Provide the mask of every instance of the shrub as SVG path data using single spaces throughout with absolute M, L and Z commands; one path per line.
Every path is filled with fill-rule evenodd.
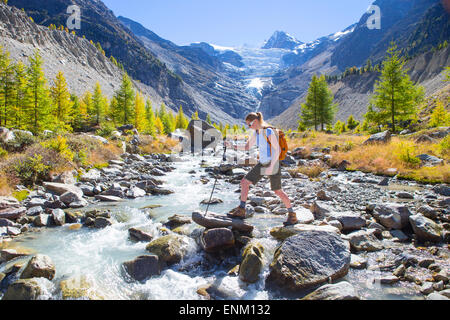
M 27 157 L 15 164 L 13 168 L 16 175 L 21 181 L 21 182 L 27 186 L 31 186 L 46 179 L 49 175 L 50 171 L 50 166 L 43 163 L 43 156 L 39 154 L 35 154 L 31 157 Z
M 346 152 L 351 151 L 355 146 L 355 144 L 351 141 L 346 141 L 343 146 L 343 151 Z
M 18 200 L 20 202 L 24 200 L 28 197 L 29 193 L 29 191 L 27 190 L 22 190 L 20 191 L 16 191 L 12 193 L 12 196 Z
M 55 139 L 52 139 L 41 143 L 41 145 L 45 148 L 53 150 L 60 154 L 62 157 L 69 161 L 73 161 L 74 156 L 74 152 L 71 151 L 68 146 L 66 138 L 63 137 L 58 135 Z
M 96 134 L 105 138 L 107 138 L 111 136 L 112 132 L 116 130 L 116 129 L 113 124 L 108 123 L 104 123 L 99 127 L 101 128 L 96 131 Z
M 8 155 L 8 152 L 1 147 L 0 148 L 0 160 L 4 158 Z
M 446 137 L 442 139 L 442 140 L 438 145 L 438 149 L 440 154 L 444 156 L 450 156 L 450 135 L 447 135 Z
M 421 160 L 416 157 L 415 154 L 415 146 L 412 142 L 408 141 L 403 141 L 398 144 L 396 149 L 396 154 L 397 156 L 405 165 L 413 167 L 417 167 L 421 162 Z

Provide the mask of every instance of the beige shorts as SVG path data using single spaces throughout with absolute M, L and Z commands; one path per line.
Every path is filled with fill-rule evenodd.
M 260 163 L 258 163 L 244 178 L 256 185 L 262 178 L 264 176 L 263 171 L 264 166 Z M 282 189 L 281 182 L 281 165 L 279 165 L 279 169 L 278 172 L 272 175 L 268 176 L 270 180 L 271 186 L 271 190 L 273 191 L 277 191 Z

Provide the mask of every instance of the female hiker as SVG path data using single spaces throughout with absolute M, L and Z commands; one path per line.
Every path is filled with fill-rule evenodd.
M 245 120 L 249 128 L 255 130 L 255 134 L 250 137 L 245 146 L 232 145 L 227 141 L 225 142 L 227 147 L 232 147 L 236 150 L 248 151 L 256 144 L 259 149 L 259 162 L 245 177 L 241 182 L 241 202 L 239 206 L 231 211 L 228 215 L 230 217 L 244 219 L 246 214 L 245 207 L 248 196 L 249 188 L 251 184 L 255 185 L 261 180 L 263 176 L 269 176 L 272 191 L 282 200 L 288 210 L 288 218 L 284 225 L 287 226 L 298 224 L 296 213 L 293 211 L 290 199 L 282 189 L 281 182 L 281 166 L 279 162 L 280 148 L 276 131 L 264 121 L 262 113 L 249 113 Z

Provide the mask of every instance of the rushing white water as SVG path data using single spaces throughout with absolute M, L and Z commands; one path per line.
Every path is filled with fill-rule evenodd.
M 102 230 L 86 228 L 71 230 L 69 224 L 62 227 L 48 228 L 21 236 L 12 243 L 12 247 L 21 247 L 50 256 L 56 267 L 56 276 L 52 282 L 41 278 L 45 290 L 40 299 L 61 299 L 57 284 L 61 279 L 84 275 L 93 282 L 93 289 L 106 299 L 148 299 L 152 300 L 165 299 L 202 299 L 196 292 L 199 287 L 213 283 L 219 298 L 234 299 L 270 299 L 297 298 L 283 293 L 269 291 L 265 286 L 265 279 L 269 273 L 269 265 L 278 243 L 269 234 L 270 228 L 281 225 L 285 217 L 257 214 L 248 221 L 255 226 L 254 235 L 264 248 L 264 265 L 259 281 L 254 284 L 243 283 L 238 277 L 226 275 L 230 264 L 239 263 L 238 258 L 232 258 L 226 267 L 222 265 L 206 270 L 199 267 L 199 262 L 204 259 L 202 251 L 191 238 L 187 244 L 189 252 L 184 261 L 163 271 L 160 276 L 153 277 L 144 283 L 128 282 L 123 273 L 122 263 L 148 253 L 145 249 L 147 242 L 136 243 L 129 240 L 128 229 L 132 227 L 139 228 L 148 232 L 155 237 L 161 236 L 159 229 L 169 216 L 177 214 L 190 216 L 194 210 L 205 210 L 206 206 L 200 205 L 201 201 L 209 198 L 214 181 L 201 167 L 201 156 L 185 156 L 183 162 L 174 163 L 175 170 L 162 178 L 166 183 L 162 186 L 172 190 L 176 193 L 165 196 L 150 196 L 113 205 L 94 205 L 93 208 L 107 208 L 111 210 L 114 224 Z M 356 286 L 365 299 L 391 298 L 382 288 L 367 286 L 368 270 L 351 270 L 345 278 Z M 209 210 L 220 213 L 225 213 L 238 204 L 239 194 L 235 192 L 238 187 L 219 179 L 214 197 L 222 199 L 222 204 L 211 206 Z M 217 165 L 221 158 L 205 157 L 209 165 Z M 392 298 L 408 297 L 414 291 L 403 288 L 407 292 Z M 140 209 L 150 205 L 162 205 L 154 210 Z M 1 272 L 17 260 L 0 267 Z M 210 179 L 207 184 L 200 183 L 201 178 Z M 191 229 L 197 227 L 192 223 Z

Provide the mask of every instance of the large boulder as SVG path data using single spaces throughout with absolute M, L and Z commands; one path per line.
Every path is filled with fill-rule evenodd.
M 302 232 L 285 240 L 277 249 L 270 267 L 270 273 L 266 281 L 273 282 L 281 287 L 293 290 L 298 290 L 307 289 L 326 282 L 330 279 L 335 280 L 340 278 L 346 275 L 349 269 L 351 256 L 349 243 L 341 238 L 337 233 L 324 231 L 313 230 Z
M 84 200 L 83 197 L 84 194 L 82 190 L 80 188 L 81 193 L 77 191 L 68 191 L 64 193 L 60 196 L 60 199 L 64 204 L 69 205 L 72 203 L 81 202 Z
M 433 189 L 434 192 L 443 196 L 450 197 L 450 187 L 446 185 L 437 185 L 439 186 L 435 186 Z
M 5 294 L 1 300 L 37 300 L 42 293 L 41 287 L 36 279 L 20 279 L 9 285 L 7 290 Z
M 60 196 L 66 193 L 67 192 L 71 192 L 78 195 L 79 197 L 83 197 L 83 192 L 80 188 L 76 186 L 71 184 L 67 184 L 50 182 L 44 182 L 43 185 L 47 191 L 53 192 L 54 193 Z
M 0 218 L 4 219 L 15 220 L 19 219 L 20 218 L 26 214 L 27 210 L 25 207 L 9 207 L 11 208 L 7 208 L 0 210 Z
M 328 284 L 321 287 L 317 289 L 313 292 L 309 294 L 301 300 L 358 300 L 360 299 L 354 287 L 347 281 L 343 281 L 336 284 Z
M 49 214 L 39 214 L 38 216 L 34 217 L 33 222 L 36 227 L 44 227 L 49 226 L 51 222 Z
M 172 216 L 168 218 L 168 223 L 167 221 L 164 225 L 169 228 L 172 229 L 174 229 L 186 224 L 190 224 L 192 223 L 192 219 L 189 217 L 188 216 L 175 214 L 175 215 Z
M 408 207 L 405 206 L 405 205 L 393 203 L 388 203 L 384 204 L 377 204 L 374 208 L 372 213 L 375 218 L 380 224 L 389 229 L 403 229 L 409 225 L 409 219 L 408 219 L 411 214 Z
M 17 208 L 21 206 L 19 201 L 16 198 L 12 197 L 0 196 L 0 210 L 6 209 L 9 208 Z
M 387 143 L 390 141 L 391 137 L 391 133 L 389 131 L 386 131 L 372 135 L 369 139 L 364 142 L 364 145 L 379 143 Z
M 177 263 L 181 261 L 187 253 L 187 240 L 182 236 L 173 234 L 169 234 L 171 235 L 164 236 L 154 240 L 146 246 L 146 250 L 152 253 L 157 255 L 160 261 L 165 263 L 169 265 Z
M 244 232 L 252 232 L 254 228 L 252 225 L 248 224 L 245 220 L 230 218 L 225 215 L 221 215 L 213 212 L 209 212 L 205 218 L 204 213 L 197 211 L 192 213 L 192 220 L 196 223 L 208 229 L 228 227 L 231 227 L 236 230 Z
M 139 229 L 135 228 L 131 228 L 128 230 L 130 238 L 133 240 L 147 242 L 149 242 L 153 240 L 153 236 Z
M 158 256 L 154 255 L 142 255 L 131 261 L 124 262 L 123 265 L 126 272 L 134 279 L 138 281 L 144 281 L 151 277 L 155 275 L 160 275 L 161 269 Z
M 366 224 L 366 220 L 356 213 L 349 212 L 347 213 L 340 213 L 334 216 L 341 224 L 342 226 L 342 230 L 340 231 L 346 232 L 351 231 L 358 230 L 365 226 Z
M 201 241 L 202 246 L 205 251 L 211 253 L 217 252 L 221 250 L 227 249 L 235 245 L 235 241 L 233 233 L 230 229 L 226 228 L 218 228 L 212 229 L 205 230 L 202 236 Z
M 417 215 L 410 216 L 409 219 L 414 232 L 418 240 L 425 241 L 439 242 L 443 240 L 442 235 L 443 228 L 432 220 L 423 216 L 422 214 L 415 214 Z
M 340 230 L 335 227 L 327 225 L 325 226 L 319 226 L 300 224 L 296 225 L 287 227 L 276 227 L 272 228 L 270 232 L 271 236 L 278 240 L 283 241 L 288 238 L 292 236 L 296 235 L 302 232 L 314 230 L 319 231 L 333 232 L 340 235 Z
M 263 254 L 264 250 L 261 244 L 257 243 L 249 243 L 244 249 L 242 255 L 242 261 L 239 268 L 239 277 L 241 281 L 249 283 L 256 283 L 259 279 L 259 275 L 263 266 Z
M 31 258 L 21 275 L 20 279 L 27 279 L 36 277 L 37 278 L 43 277 L 51 281 L 54 277 L 56 272 L 55 267 L 52 261 L 49 256 L 38 254 Z
M 53 221 L 56 226 L 63 226 L 65 223 L 65 213 L 63 210 L 59 209 L 53 209 L 51 214 L 52 216 Z

